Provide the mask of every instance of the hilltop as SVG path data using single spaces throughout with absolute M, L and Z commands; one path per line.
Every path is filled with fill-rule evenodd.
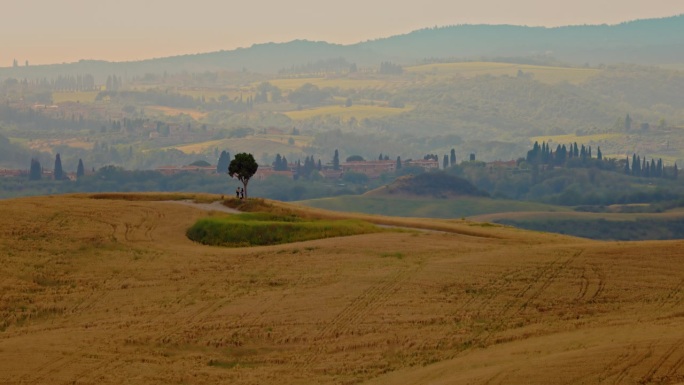
M 442 199 L 467 196 L 478 197 L 488 196 L 489 194 L 479 189 L 467 180 L 456 176 L 447 174 L 443 172 L 433 172 L 399 177 L 391 183 L 363 194 L 369 196 L 411 196 L 441 198 Z
M 466 221 L 389 218 L 332 213 L 273 202 L 274 207 L 304 216 L 359 219 L 407 228 L 430 228 L 430 232 L 407 229 L 262 247 L 232 248 L 198 245 L 185 237 L 186 230 L 200 218 L 221 218 L 229 214 L 166 201 L 172 199 L 220 200 L 220 196 L 114 194 L 24 198 L 0 201 L 0 382 L 20 384 L 99 383 L 193 384 L 204 383 L 261 384 L 418 384 L 427 382 L 472 383 L 675 383 L 684 381 L 684 318 L 682 314 L 684 263 L 682 241 L 613 243 L 590 241 Z
M 406 34 L 347 45 L 333 44 L 321 41 L 297 40 L 285 43 L 265 43 L 233 50 L 192 54 L 130 62 L 111 62 L 92 60 L 83 60 L 75 63 L 0 69 L 0 77 L 41 78 L 51 71 L 66 74 L 91 73 L 99 77 L 114 73 L 125 73 L 129 76 L 141 76 L 146 73 L 175 72 L 197 72 L 223 70 L 240 71 L 244 69 L 257 72 L 268 73 L 323 60 L 343 58 L 360 66 L 376 65 L 382 61 L 397 61 L 404 65 L 435 58 L 477 59 L 482 57 L 499 58 L 522 58 L 545 61 L 550 57 L 560 61 L 577 65 L 588 63 L 616 64 L 626 62 L 651 65 L 680 63 L 684 58 L 684 45 L 680 38 L 684 33 L 684 15 L 665 18 L 639 20 L 613 25 L 590 25 L 547 28 L 506 25 L 458 25 L 418 30 Z

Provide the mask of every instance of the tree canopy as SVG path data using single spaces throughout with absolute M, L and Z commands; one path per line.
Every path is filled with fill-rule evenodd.
M 238 153 L 230 163 L 228 169 L 228 173 L 231 177 L 236 178 L 242 182 L 244 187 L 244 196 L 247 197 L 247 186 L 250 179 L 256 172 L 258 168 L 258 166 L 252 154 L 246 153 Z

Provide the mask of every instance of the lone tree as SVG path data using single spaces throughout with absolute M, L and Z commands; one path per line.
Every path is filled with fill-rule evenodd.
M 242 182 L 244 187 L 244 197 L 247 198 L 247 186 L 250 178 L 256 173 L 258 166 L 252 154 L 244 153 L 235 154 L 235 158 L 229 163 L 228 172 L 229 176 L 236 178 Z

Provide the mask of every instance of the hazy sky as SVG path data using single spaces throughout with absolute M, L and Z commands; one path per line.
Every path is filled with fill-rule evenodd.
M 255 43 L 290 41 L 296 39 L 321 40 L 345 44 L 405 33 L 427 27 L 461 24 L 509 24 L 539 26 L 616 23 L 637 19 L 670 16 L 684 13 L 684 0 L 498 0 L 337 0 L 239 0 L 5 0 L 0 7 L 0 66 L 10 66 L 15 58 L 22 66 L 27 59 L 32 64 L 72 62 L 82 59 L 98 59 L 116 61 L 140 59 L 247 47 Z

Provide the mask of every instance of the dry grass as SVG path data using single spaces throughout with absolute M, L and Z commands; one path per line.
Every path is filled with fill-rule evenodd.
M 57 104 L 67 102 L 90 103 L 94 103 L 99 91 L 78 91 L 76 92 L 53 92 L 52 97 L 53 103 Z
M 94 146 L 95 141 L 84 141 L 82 137 L 80 138 L 58 139 L 48 139 L 32 140 L 27 143 L 28 147 L 33 150 L 48 152 L 52 152 L 53 149 L 60 146 L 68 146 L 73 148 L 77 148 L 85 150 L 92 150 Z
M 266 135 L 257 135 L 244 138 L 234 138 L 208 141 L 206 142 L 195 143 L 169 147 L 166 149 L 175 148 L 187 154 L 206 152 L 215 148 L 224 149 L 234 149 L 238 148 L 242 151 L 258 154 L 266 153 L 273 154 L 279 153 L 284 154 L 292 152 L 299 152 L 304 147 L 311 143 L 312 137 L 304 136 L 294 136 L 294 143 L 290 145 L 287 139 L 283 139 L 282 136 Z
M 542 142 L 551 143 L 554 145 L 568 145 L 572 143 L 585 144 L 592 142 L 598 142 L 615 140 L 626 135 L 625 134 L 619 133 L 602 133 L 598 134 L 584 135 L 579 136 L 571 134 L 564 135 L 539 136 L 530 138 L 531 143 L 537 142 L 541 144 Z
M 353 105 L 349 107 L 334 105 L 296 111 L 285 112 L 284 114 L 293 120 L 306 120 L 314 117 L 327 116 L 339 117 L 343 121 L 349 121 L 352 117 L 359 121 L 369 118 L 379 118 L 397 115 L 402 113 L 411 111 L 414 107 L 394 108 L 386 106 L 368 105 Z
M 216 384 L 353 384 L 368 381 L 385 384 L 462 383 L 674 383 L 684 381 L 684 242 L 602 243 L 464 222 L 359 216 L 401 226 L 419 225 L 452 232 L 394 232 L 244 249 L 198 246 L 183 235 L 198 218 L 223 214 L 149 199 L 167 199 L 165 195 L 149 194 L 144 201 L 132 196 L 57 196 L 0 201 L 0 384 Z M 269 202 L 255 204 L 334 218 L 351 216 Z

